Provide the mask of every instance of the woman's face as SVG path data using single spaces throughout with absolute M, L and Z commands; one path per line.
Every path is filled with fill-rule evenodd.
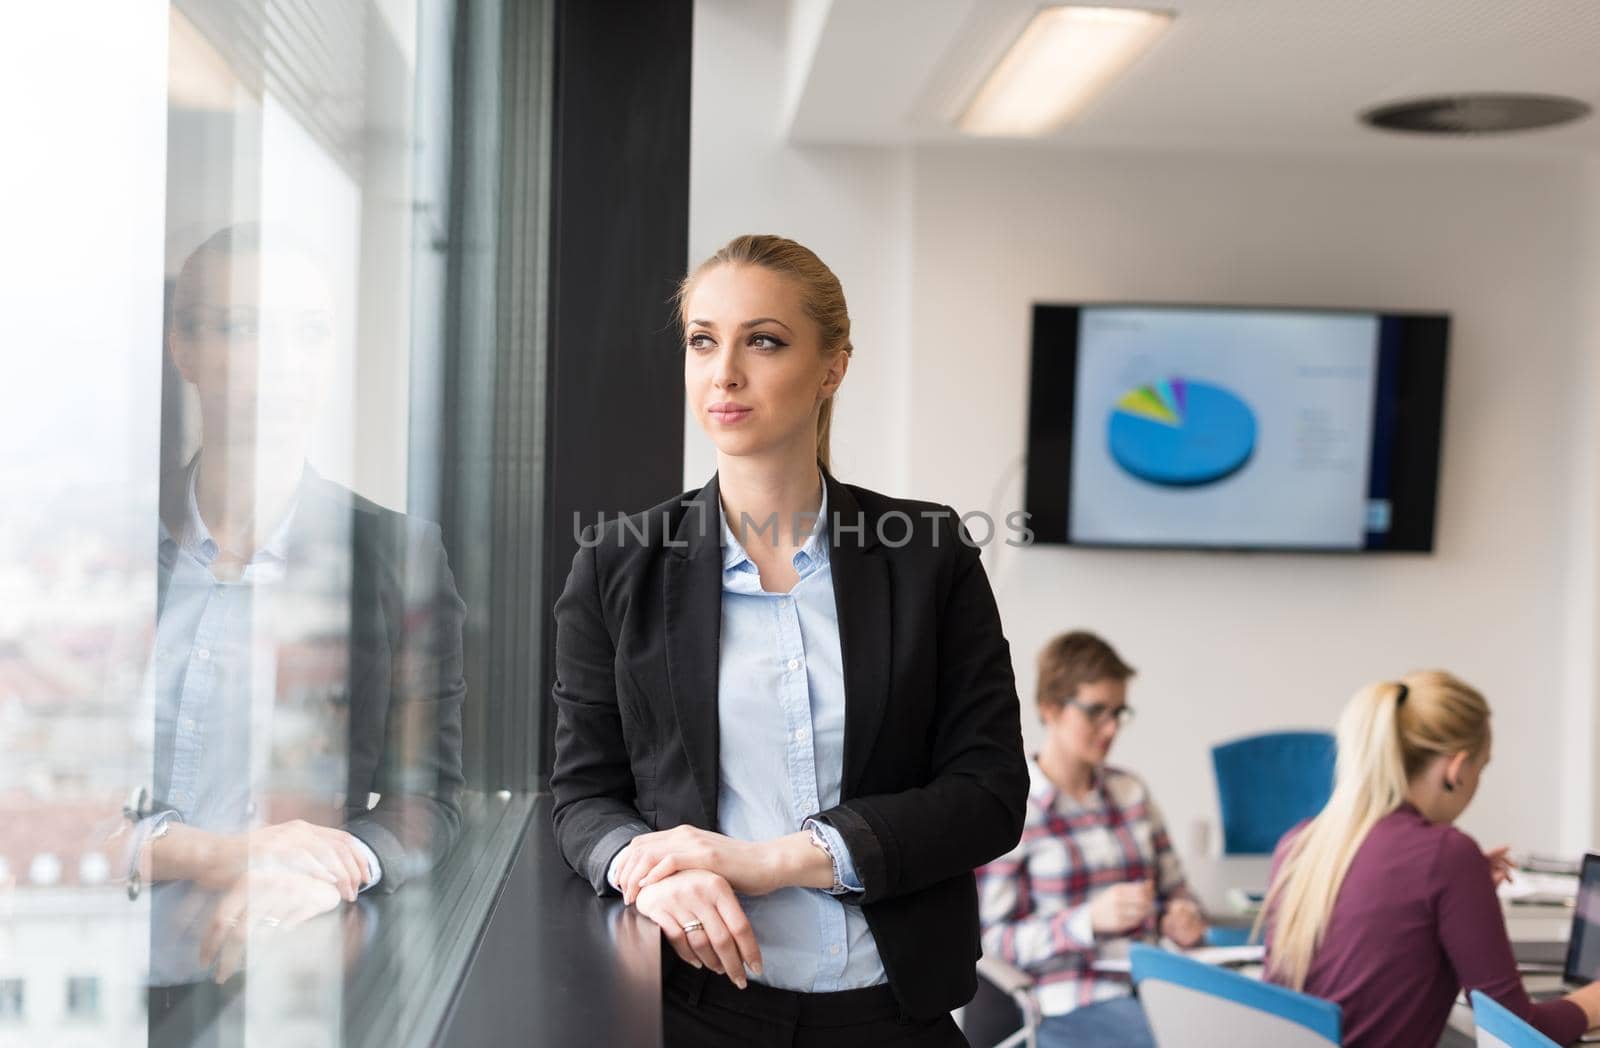
M 183 377 L 197 388 L 204 423 L 219 430 L 205 438 L 266 446 L 305 439 L 330 382 L 334 350 L 333 308 L 324 279 L 312 263 L 289 251 L 267 251 L 211 261 L 200 269 L 180 307 L 171 341 L 172 356 Z
M 760 266 L 721 264 L 701 274 L 692 285 L 684 305 L 686 394 L 697 420 L 723 455 L 744 456 L 814 446 L 818 406 L 839 387 L 849 360 L 844 352 L 823 354 L 819 327 L 804 311 L 799 288 L 793 279 Z

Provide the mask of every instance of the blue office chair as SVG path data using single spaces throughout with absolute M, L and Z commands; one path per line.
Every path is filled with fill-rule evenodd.
M 1234 926 L 1212 925 L 1207 928 L 1204 942 L 1205 946 L 1220 947 L 1235 947 L 1249 944 L 1252 928 L 1245 926 Z
M 1480 991 L 1474 990 L 1470 995 L 1477 1033 L 1477 1048 L 1560 1048 L 1557 1044 L 1500 1004 Z
M 1341 1013 L 1337 1004 L 1139 943 L 1131 949 L 1132 978 L 1156 1042 L 1162 1048 L 1324 1048 L 1341 1044 Z
M 1270 854 L 1283 834 L 1299 822 L 1319 813 L 1332 792 L 1335 755 L 1334 736 L 1325 732 L 1278 732 L 1250 736 L 1212 747 L 1212 755 L 1220 802 L 1225 854 Z

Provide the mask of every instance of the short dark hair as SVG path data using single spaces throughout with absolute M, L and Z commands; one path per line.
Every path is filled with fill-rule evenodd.
M 1104 680 L 1127 681 L 1135 672 L 1106 641 L 1088 631 L 1071 631 L 1057 636 L 1047 643 L 1038 656 L 1038 679 L 1036 701 L 1040 708 L 1062 708 L 1077 692 L 1082 685 Z

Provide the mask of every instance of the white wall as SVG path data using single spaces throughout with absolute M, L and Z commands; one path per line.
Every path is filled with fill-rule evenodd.
M 1016 659 L 1029 745 L 1039 737 L 1032 713 L 1033 653 L 1053 632 L 1081 625 L 1104 632 L 1141 671 L 1132 696 L 1141 713 L 1113 758 L 1148 776 L 1182 846 L 1193 845 L 1195 823 L 1216 818 L 1207 744 L 1242 733 L 1289 725 L 1328 725 L 1356 686 L 1412 668 L 1445 665 L 1483 687 L 1498 710 L 1495 764 L 1464 825 L 1488 843 L 1571 851 L 1598 839 L 1593 809 L 1596 666 L 1592 648 L 1600 583 L 1592 552 L 1600 518 L 1599 435 L 1584 420 L 1597 384 L 1581 345 L 1600 313 L 1585 303 L 1583 265 L 1600 277 L 1600 177 L 1573 161 L 1461 161 L 1446 151 L 1402 163 L 1345 157 L 1100 154 L 990 144 L 897 151 L 794 149 L 776 139 L 781 76 L 762 72 L 782 51 L 783 17 L 729 0 L 702 0 L 697 7 L 691 238 L 696 259 L 742 228 L 773 227 L 811 244 L 842 276 L 857 323 L 859 354 L 838 405 L 839 473 L 856 482 L 998 515 L 1021 506 L 1030 303 L 1038 299 L 1124 299 L 1449 310 L 1454 318 L 1436 555 L 1340 557 L 994 549 L 988 562 Z M 685 479 L 694 482 L 711 472 L 710 451 L 691 422 Z
M 1142 714 L 1114 757 L 1147 774 L 1181 841 L 1215 804 L 1205 743 L 1268 727 L 1329 724 L 1357 686 L 1420 666 L 1446 666 L 1482 687 L 1499 710 L 1495 766 L 1465 824 L 1486 839 L 1554 849 L 1560 842 L 1563 759 L 1586 759 L 1562 748 L 1566 647 L 1578 640 L 1567 619 L 1572 526 L 1594 480 L 1578 474 L 1576 411 L 1579 172 L 1575 165 L 1413 163 L 1380 165 L 1322 157 L 1284 159 L 1148 155 L 1072 156 L 1043 149 L 926 150 L 915 158 L 911 491 L 968 508 L 1009 509 L 1021 500 L 1020 481 L 994 502 L 995 478 L 1024 453 L 1030 303 L 1037 300 L 1134 299 L 1448 310 L 1454 317 L 1436 551 L 1433 556 L 1357 557 L 1113 552 L 1039 547 L 1010 553 L 991 565 L 1026 700 L 1032 701 L 1031 654 L 1055 631 L 1080 625 L 1104 632 L 1141 671 L 1132 698 Z
M 783 5 L 739 0 L 701 0 L 695 11 L 690 211 L 690 265 L 698 264 L 732 237 L 744 233 L 777 233 L 810 245 L 839 276 L 849 296 L 855 352 L 834 419 L 832 447 L 835 472 L 872 487 L 902 491 L 907 483 L 906 390 L 898 378 L 905 371 L 911 336 L 904 326 L 910 285 L 910 165 L 906 153 L 860 148 L 797 149 L 784 145 L 780 133 L 785 107 L 784 45 L 788 21 Z M 699 487 L 715 470 L 714 448 L 686 411 L 685 487 Z
M 1578 485 L 1568 547 L 1572 582 L 1567 601 L 1566 662 L 1568 676 L 1564 696 L 1567 712 L 1563 720 L 1563 769 L 1575 769 L 1563 780 L 1570 797 L 1563 823 L 1564 840 L 1600 848 L 1600 717 L 1600 527 L 1600 419 L 1595 416 L 1600 403 L 1600 162 L 1599 158 L 1584 165 L 1582 228 L 1584 254 L 1578 272 L 1578 320 L 1580 333 L 1577 348 L 1581 364 L 1574 370 L 1571 397 L 1578 433 L 1574 442 L 1578 456 L 1573 473 Z M 1577 773 L 1586 760 L 1589 773 L 1585 784 Z

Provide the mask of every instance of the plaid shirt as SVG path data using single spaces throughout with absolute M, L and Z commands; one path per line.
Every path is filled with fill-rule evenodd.
M 1062 792 L 1045 776 L 1034 759 L 1029 761 L 1030 789 L 1022 837 L 1017 847 L 977 871 L 984 950 L 1029 973 L 1035 980 L 1035 995 L 1042 1014 L 1053 1015 L 1130 993 L 1127 974 L 1093 971 L 1102 941 L 1097 943 L 1090 920 L 1090 902 L 1107 887 L 1122 883 L 1155 881 L 1158 915 L 1173 896 L 1186 894 L 1181 867 L 1159 814 L 1143 782 L 1131 773 L 1107 767 L 1098 772 L 1089 795 L 1081 803 Z M 1145 937 L 1154 937 L 1157 921 L 1151 919 Z

